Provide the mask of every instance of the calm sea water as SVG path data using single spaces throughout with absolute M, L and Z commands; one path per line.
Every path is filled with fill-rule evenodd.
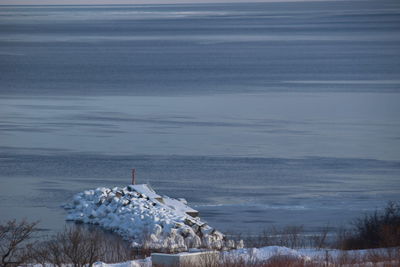
M 41 227 L 50 230 L 62 229 L 66 212 L 59 206 L 75 193 L 100 186 L 124 186 L 130 182 L 130 169 L 136 167 L 139 182 L 149 183 L 160 193 L 175 197 L 185 197 L 209 223 L 225 231 L 257 232 L 272 225 L 303 225 L 312 232 L 327 225 L 338 227 L 363 214 L 384 206 L 388 200 L 400 200 L 400 2 L 385 1 L 335 1 L 292 3 L 129 6 L 0 6 L 0 219 L 24 218 L 41 221 Z

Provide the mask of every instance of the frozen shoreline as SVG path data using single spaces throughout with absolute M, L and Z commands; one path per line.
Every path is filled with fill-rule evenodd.
M 107 188 L 98 188 L 94 190 L 87 190 L 74 196 L 72 201 L 64 206 L 68 211 L 67 220 L 83 223 L 96 224 L 106 229 L 114 232 L 131 242 L 132 247 L 140 247 L 145 246 L 152 249 L 165 250 L 172 252 L 186 251 L 190 248 L 224 249 L 243 248 L 243 241 L 236 242 L 227 238 L 226 236 L 197 217 L 197 211 L 189 207 L 184 199 L 174 199 L 167 196 L 160 196 L 148 185 L 130 185 L 123 188 L 115 187 L 111 189 Z
M 281 259 L 315 264 L 336 263 L 340 261 L 352 259 L 359 261 L 351 266 L 381 266 L 371 261 L 372 256 L 381 257 L 378 264 L 384 264 L 389 259 L 391 265 L 393 260 L 388 256 L 390 249 L 374 249 L 345 251 L 336 249 L 321 249 L 311 248 L 293 249 L 282 246 L 268 246 L 257 248 L 243 248 L 243 241 L 235 242 L 197 217 L 197 211 L 189 207 L 184 199 L 174 199 L 167 196 L 160 196 L 147 184 L 142 185 L 130 185 L 126 187 L 100 188 L 89 190 L 76 194 L 71 202 L 63 207 L 69 210 L 67 220 L 84 223 L 95 224 L 114 232 L 131 242 L 131 247 L 145 247 L 151 250 L 166 253 L 161 263 L 169 266 L 168 258 L 179 258 L 192 257 L 196 253 L 213 253 L 215 261 L 222 263 L 231 262 L 240 262 L 244 264 L 264 263 L 270 261 Z M 130 267 L 134 266 L 151 267 L 156 258 L 148 257 L 144 259 L 111 264 L 100 262 L 94 264 L 99 267 Z M 394 249 L 391 253 L 397 253 Z M 196 261 L 202 258 L 195 258 Z

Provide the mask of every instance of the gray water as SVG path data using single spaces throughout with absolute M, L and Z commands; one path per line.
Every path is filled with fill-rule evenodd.
M 150 183 L 159 193 L 187 199 L 209 223 L 225 231 L 257 232 L 272 225 L 304 225 L 307 230 L 314 231 L 327 225 L 338 227 L 365 213 L 383 207 L 387 201 L 400 199 L 400 2 L 386 1 L 336 1 L 289 3 L 111 6 L 0 6 L 0 219 L 24 218 L 41 221 L 41 227 L 50 230 L 62 229 L 66 212 L 59 206 L 75 193 L 100 186 L 123 186 L 130 182 L 130 169 L 136 167 L 139 182 Z

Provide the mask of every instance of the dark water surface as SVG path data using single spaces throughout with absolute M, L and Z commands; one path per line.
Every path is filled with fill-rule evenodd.
M 160 193 L 175 197 L 184 197 L 202 213 L 204 219 L 223 230 L 256 232 L 271 225 L 303 225 L 311 231 L 327 225 L 340 226 L 355 217 L 383 206 L 387 200 L 400 200 L 400 2 L 386 1 L 337 1 L 286 3 L 128 6 L 0 6 L 0 213 L 2 219 L 19 218 L 39 219 L 43 228 L 54 230 L 63 228 L 65 213 L 60 206 L 76 192 L 101 186 L 125 186 L 130 180 L 130 168 L 136 167 L 140 182 L 148 182 Z

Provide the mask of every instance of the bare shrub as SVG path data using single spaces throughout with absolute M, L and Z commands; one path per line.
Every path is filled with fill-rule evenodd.
M 249 235 L 242 237 L 248 247 L 259 247 L 276 245 L 294 248 L 312 247 L 321 249 L 326 248 L 335 248 L 348 250 L 351 249 L 364 249 L 384 247 L 400 247 L 400 203 L 389 202 L 384 210 L 380 212 L 377 211 L 371 214 L 355 220 L 352 229 L 341 228 L 337 231 L 336 236 L 329 234 L 331 230 L 329 226 L 324 227 L 321 232 L 307 236 L 302 226 L 290 226 L 279 229 L 272 226 L 258 235 Z
M 218 252 L 214 251 L 210 251 L 206 252 L 202 253 L 204 254 L 199 255 L 194 259 L 190 258 L 184 259 L 186 258 L 183 258 L 179 265 L 179 267 L 218 267 L 220 266 L 220 262 L 219 258 L 220 256 Z
M 366 251 L 358 250 L 352 251 L 345 251 L 347 250 L 340 251 L 340 254 L 330 259 L 330 266 L 370 266 L 391 267 L 400 266 L 400 256 L 398 248 L 386 248 L 382 249 L 373 249 Z
M 103 231 L 97 230 L 86 230 L 81 227 L 70 227 L 64 229 L 64 231 L 41 242 L 30 248 L 30 257 L 34 263 L 44 264 L 45 263 L 49 263 L 60 267 L 66 264 L 69 264 L 75 267 L 82 267 L 87 265 L 92 266 L 94 262 L 101 261 L 110 263 L 126 261 L 130 260 L 134 258 L 133 252 L 128 243 L 123 241 L 118 237 L 110 237 L 106 238 Z
M 214 257 L 205 257 L 203 261 L 199 260 L 198 262 L 184 263 L 176 266 L 183 267 L 261 267 L 328 267 L 347 267 L 351 266 L 356 267 L 370 266 L 383 267 L 398 267 L 400 262 L 398 256 L 399 254 L 393 250 L 390 252 L 383 250 L 373 250 L 366 253 L 354 251 L 343 251 L 339 254 L 328 255 L 321 258 L 316 258 L 311 260 L 288 255 L 275 255 L 266 260 L 260 260 L 252 254 L 248 257 L 241 257 L 225 255 L 219 259 Z
M 283 229 L 283 233 L 282 233 L 286 238 L 286 246 L 292 248 L 298 248 L 303 247 L 305 246 L 304 239 L 303 237 L 302 239 L 302 234 L 304 233 L 304 229 L 303 226 L 290 226 Z
M 328 241 L 329 234 L 331 230 L 332 229 L 328 226 L 324 226 L 319 233 L 312 234 L 312 235 L 308 237 L 308 246 L 311 247 L 318 248 L 320 249 L 329 247 L 330 245 Z
M 348 231 L 340 237 L 340 242 L 339 247 L 343 249 L 361 249 L 385 247 L 391 247 L 400 246 L 400 205 L 397 203 L 389 202 L 383 212 L 376 211 L 372 214 L 366 215 L 362 218 L 357 219 L 354 223 L 354 228 L 350 231 Z
M 388 248 L 386 249 L 376 249 L 368 250 L 368 251 L 364 256 L 364 261 L 366 262 L 370 262 L 374 264 L 384 263 L 387 266 L 399 266 L 400 262 L 400 253 L 399 248 Z
M 65 256 L 63 253 L 62 247 L 58 241 L 54 239 L 53 240 L 49 240 L 41 242 L 35 244 L 29 248 L 30 254 L 30 258 L 32 261 L 32 263 L 37 263 L 43 265 L 44 267 L 46 263 L 50 263 L 55 266 L 60 267 L 64 264 L 65 260 Z
M 219 260 L 214 257 L 210 257 L 205 260 L 207 261 L 199 261 L 198 264 L 180 265 L 180 267 L 243 267 L 315 267 L 324 266 L 324 263 L 314 262 L 299 258 L 287 255 L 276 255 L 266 260 L 261 260 L 256 257 L 250 254 L 249 257 L 233 257 L 228 255 L 222 256 Z
M 37 222 L 30 223 L 23 219 L 19 224 L 16 220 L 12 220 L 0 225 L 0 248 L 1 266 L 5 267 L 8 266 L 17 266 L 21 264 L 26 262 L 29 257 L 27 247 L 27 243 L 32 237 L 32 236 L 37 230 L 36 226 Z
M 104 236 L 101 241 L 101 248 L 102 254 L 100 258 L 101 261 L 109 263 L 123 262 L 125 261 L 132 260 L 140 256 L 138 252 L 132 249 L 129 243 L 125 241 L 120 237 L 114 235 L 106 238 Z
M 263 266 L 268 267 L 272 266 L 277 267 L 285 267 L 283 266 L 292 267 L 298 267 L 311 266 L 315 266 L 318 264 L 314 263 L 314 264 L 308 262 L 303 259 L 300 259 L 295 257 L 284 255 L 276 255 L 267 260 Z
M 65 263 L 71 264 L 75 267 L 82 267 L 87 264 L 91 265 L 99 259 L 101 255 L 101 248 L 100 244 L 101 239 L 99 234 L 97 231 L 84 233 L 82 229 L 78 227 L 73 227 L 69 228 L 66 228 L 65 231 L 60 233 L 56 235 L 55 240 L 50 241 L 48 245 L 53 245 L 55 246 L 53 251 L 57 253 L 61 252 L 61 259 L 62 257 Z
M 274 245 L 279 246 L 283 246 L 293 248 L 301 248 L 306 247 L 309 241 L 304 234 L 304 230 L 303 226 L 288 226 L 281 229 L 275 227 L 271 227 L 265 230 L 261 234 L 256 235 L 240 236 L 245 242 L 246 246 L 251 247 L 255 247 L 272 246 Z
M 259 261 L 254 259 L 250 260 L 247 260 L 247 261 L 241 258 L 237 259 L 233 259 L 225 258 L 220 262 L 218 266 L 221 267 L 255 267 L 262 266 L 262 264 L 264 264 Z

